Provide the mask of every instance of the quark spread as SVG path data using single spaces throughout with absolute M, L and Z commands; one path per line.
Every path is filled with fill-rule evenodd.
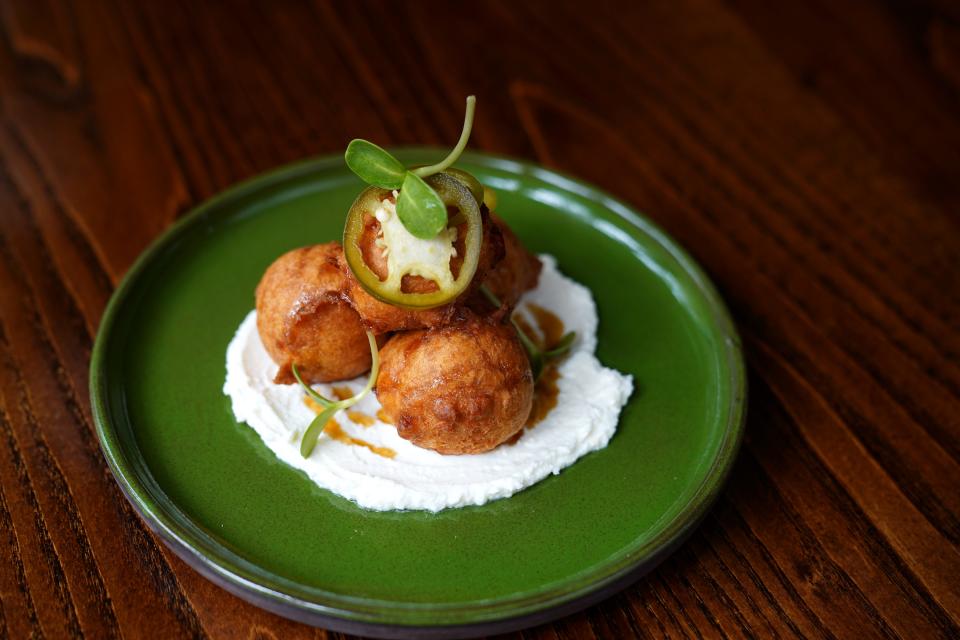
M 314 483 L 371 510 L 425 510 L 434 512 L 449 508 L 481 504 L 509 496 L 572 464 L 581 456 L 606 446 L 616 429 L 619 413 L 633 391 L 632 377 L 603 366 L 595 356 L 598 317 L 590 290 L 559 273 L 553 256 L 542 255 L 543 267 L 538 286 L 524 295 L 518 306 L 519 312 L 538 307 L 549 310 L 563 320 L 566 330 L 578 332 L 572 350 L 556 367 L 557 402 L 543 418 L 530 427 L 513 443 L 506 443 L 487 453 L 468 455 L 443 455 L 414 445 L 399 437 L 394 427 L 385 421 L 375 394 L 370 394 L 347 412 L 338 413 L 318 441 L 310 457 L 304 459 L 298 450 L 301 436 L 316 414 L 304 400 L 304 392 L 298 385 L 276 385 L 272 381 L 277 368 L 264 349 L 257 332 L 255 311 L 249 312 L 227 349 L 227 374 L 223 392 L 230 397 L 236 420 L 248 424 L 280 460 L 304 472 Z M 365 377 L 335 384 L 341 394 L 346 386 L 355 393 L 366 384 Z M 315 387 L 325 397 L 335 397 L 333 386 L 321 384 Z

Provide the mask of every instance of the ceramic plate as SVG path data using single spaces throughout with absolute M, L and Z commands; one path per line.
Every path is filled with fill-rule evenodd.
M 517 495 L 482 506 L 440 512 L 369 512 L 312 484 L 305 475 L 279 462 L 249 427 L 235 422 L 223 391 L 226 345 L 253 304 L 253 291 L 266 266 L 291 247 L 340 239 L 345 212 L 362 186 L 337 155 L 296 164 L 240 184 L 198 208 L 171 228 L 139 259 L 115 293 L 103 317 L 92 360 L 91 387 L 94 415 L 105 458 L 130 501 L 155 532 L 195 569 L 238 596 L 290 618 L 338 630 L 374 635 L 469 636 L 509 630 L 553 619 L 598 601 L 651 569 L 686 537 L 717 495 L 736 454 L 744 422 L 745 375 L 738 340 L 727 310 L 703 272 L 669 237 L 631 208 L 582 182 L 528 163 L 483 154 L 468 154 L 458 163 L 499 194 L 498 210 L 532 251 L 555 254 L 562 271 L 593 290 L 600 316 L 598 357 L 604 364 L 633 375 L 636 389 L 608 446 Z M 446 152 L 432 149 L 405 149 L 396 153 L 406 164 L 433 161 Z

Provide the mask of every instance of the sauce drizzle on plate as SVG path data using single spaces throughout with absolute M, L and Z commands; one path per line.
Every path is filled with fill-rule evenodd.
M 388 458 L 393 458 L 397 455 L 393 449 L 373 445 L 367 442 L 353 437 L 346 433 L 336 421 L 331 419 L 326 425 L 323 432 L 335 440 L 343 443 L 351 445 L 364 447 L 376 454 Z
M 371 416 L 359 411 L 348 411 L 347 414 L 348 418 L 354 423 L 366 427 L 372 426 L 377 421 Z
M 342 443 L 365 448 L 376 454 L 386 458 L 393 458 L 397 455 L 393 449 L 377 446 L 349 435 L 342 428 L 335 420 L 331 419 L 327 423 L 324 428 L 324 433 L 333 439 Z M 304 396 L 304 404 L 310 408 L 313 412 L 319 414 L 323 409 L 318 403 L 308 396 Z M 352 421 L 356 422 L 353 414 L 371 421 L 372 425 L 372 418 L 359 412 L 348 412 L 348 416 Z M 340 397 L 340 393 L 337 387 L 334 387 L 334 394 Z M 349 389 L 347 389 L 348 398 L 350 394 Z M 340 390 L 345 389 L 341 387 Z
M 536 382 L 532 408 L 524 429 L 508 441 L 509 445 L 515 443 L 527 429 L 531 428 L 544 419 L 558 403 L 559 389 L 557 382 L 561 376 L 556 362 L 547 362 L 540 379 Z M 519 314 L 515 316 L 517 323 L 528 337 L 544 350 L 554 349 L 564 335 L 564 323 L 556 314 L 536 304 L 529 303 L 526 308 L 536 321 L 537 328 L 535 330 L 525 317 Z
M 354 395 L 352 390 L 348 387 L 344 386 L 334 386 L 331 388 L 332 394 L 336 396 L 338 400 L 345 400 L 350 398 Z

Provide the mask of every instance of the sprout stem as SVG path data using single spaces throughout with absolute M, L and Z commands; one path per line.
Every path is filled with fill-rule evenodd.
M 439 163 L 422 167 L 412 170 L 413 173 L 422 178 L 442 172 L 456 162 L 464 150 L 466 146 L 471 133 L 474 116 L 476 99 L 474 95 L 467 96 L 465 117 L 462 132 L 459 140 L 457 144 L 447 157 Z

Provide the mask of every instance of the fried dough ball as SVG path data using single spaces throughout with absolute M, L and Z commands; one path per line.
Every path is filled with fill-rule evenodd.
M 533 254 L 527 250 L 509 226 L 496 214 L 491 213 L 490 218 L 498 229 L 503 239 L 504 251 L 503 259 L 496 263 L 485 276 L 483 284 L 508 307 L 514 307 L 522 294 L 536 286 L 542 266 L 541 261 Z
M 531 411 L 534 383 L 528 359 L 511 325 L 489 318 L 481 318 L 462 310 L 455 322 L 440 328 L 406 332 L 393 336 L 381 351 L 381 366 L 376 386 L 376 392 L 385 412 L 396 426 L 399 435 L 416 445 L 446 454 L 464 454 L 481 453 L 495 448 L 522 429 Z
M 370 295 L 353 275 L 344 257 L 340 259 L 340 265 L 347 278 L 347 294 L 352 304 L 366 325 L 377 334 L 406 330 L 437 327 L 451 322 L 456 312 L 458 301 L 430 309 L 408 309 L 386 303 Z M 504 245 L 500 230 L 491 220 L 484 206 L 481 210 L 483 226 L 483 235 L 477 269 L 473 282 L 478 284 L 495 264 L 501 261 L 504 255 Z M 364 261 L 381 280 L 387 278 L 387 261 L 382 249 L 375 244 L 380 224 L 373 215 L 365 215 L 364 230 L 358 241 Z M 436 283 L 418 276 L 405 275 L 402 281 L 401 290 L 408 293 L 424 293 L 436 290 Z M 460 227 L 457 256 L 451 260 L 451 271 L 456 278 L 462 265 L 464 250 L 462 242 L 465 232 L 465 224 Z M 460 297 L 467 298 L 473 287 Z
M 280 384 L 291 384 L 295 382 L 291 367 L 294 363 L 305 382 L 314 383 L 354 378 L 370 369 L 371 363 L 370 347 L 358 314 L 348 303 L 344 294 L 346 279 L 338 264 L 342 251 L 339 243 L 331 242 L 293 250 L 279 257 L 265 272 L 256 290 L 257 328 L 262 341 L 269 355 L 279 366 L 274 382 Z

